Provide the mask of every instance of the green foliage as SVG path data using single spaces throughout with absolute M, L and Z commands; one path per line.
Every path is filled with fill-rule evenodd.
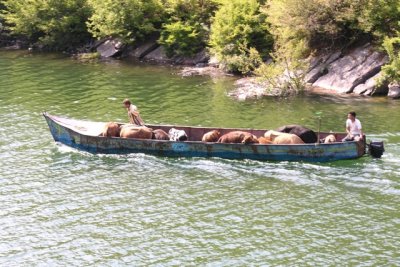
M 396 35 L 396 32 L 400 31 L 400 0 L 368 0 L 363 7 L 362 15 L 359 19 L 360 23 L 360 28 L 369 33 L 373 35 L 381 42 L 387 37 L 392 37 Z
M 273 62 L 266 63 L 262 63 L 254 72 L 259 76 L 261 80 L 266 81 L 266 84 L 268 84 L 268 89 L 276 95 L 283 95 L 296 94 L 303 91 L 305 89 L 304 76 L 306 72 L 307 64 L 304 63 L 304 60 L 296 59 L 297 55 L 291 55 L 289 52 L 291 51 L 285 51 L 281 49 L 276 51 L 272 54 Z M 303 45 L 300 42 L 298 50 L 302 50 Z M 299 52 L 295 50 L 293 53 L 295 54 Z
M 382 67 L 382 75 L 378 82 L 383 85 L 386 82 L 400 82 L 400 1 L 396 0 L 368 0 L 368 2 L 365 6 L 362 16 L 360 19 L 360 27 L 374 36 L 378 42 L 382 42 L 382 46 L 389 57 L 389 63 Z
M 214 0 L 205 0 L 201 1 L 195 0 L 168 0 L 165 5 L 166 11 L 168 15 L 168 19 L 163 25 L 159 41 L 165 48 L 168 56 L 177 55 L 189 56 L 194 54 L 204 48 L 208 39 L 210 20 L 218 5 Z
M 166 50 L 167 56 L 171 57 L 174 55 L 181 55 L 188 56 L 192 55 L 201 50 L 204 46 L 204 31 L 202 30 L 202 26 L 198 23 L 192 23 L 188 22 L 177 21 L 170 23 L 164 25 L 160 38 L 158 42 L 164 46 Z
M 391 38 L 385 38 L 383 45 L 389 57 L 389 63 L 386 65 L 382 67 L 383 73 L 383 79 L 390 82 L 400 82 L 400 37 L 395 37 Z
M 211 27 L 210 44 L 212 53 L 216 55 L 219 60 L 225 65 L 228 71 L 237 72 L 243 72 L 241 64 L 249 55 L 250 48 L 256 49 L 262 58 L 266 57 L 271 50 L 273 41 L 267 29 L 266 16 L 260 12 L 260 4 L 255 0 L 233 0 L 224 2 L 220 9 L 216 12 L 214 20 Z M 248 66 L 243 69 L 252 69 L 256 66 Z
M 324 49 L 338 46 L 342 46 L 354 40 L 362 33 L 357 26 L 357 21 L 362 5 L 363 0 L 344 0 L 340 1 L 322 0 L 270 0 L 263 10 L 268 16 L 267 20 L 270 24 L 270 30 L 274 35 L 278 50 L 281 47 L 287 50 L 296 50 L 299 43 L 304 43 L 304 51 L 298 51 L 297 55 L 302 58 L 314 49 Z
M 128 42 L 133 42 L 139 39 L 143 39 L 145 35 L 155 32 L 162 19 L 163 13 L 162 6 L 159 0 L 105 0 L 101 1 L 93 0 L 88 0 L 93 12 L 87 23 L 90 32 L 95 38 L 114 37 L 118 37 Z
M 224 60 L 225 68 L 232 72 L 238 72 L 244 74 L 249 74 L 255 70 L 259 66 L 263 63 L 260 55 L 258 51 L 254 48 L 249 48 L 248 49 L 246 45 L 242 45 L 239 49 L 239 53 L 228 56 L 225 56 Z
M 28 4 L 26 0 L 4 0 L 3 3 L 6 9 L 2 12 L 2 16 L 5 21 L 8 28 L 14 34 L 27 36 L 33 42 L 38 42 L 44 45 L 57 49 L 63 49 L 75 46 L 87 40 L 88 35 L 85 22 L 90 14 L 90 10 L 86 4 L 86 0 L 65 0 L 61 1 L 55 0 L 30 0 Z

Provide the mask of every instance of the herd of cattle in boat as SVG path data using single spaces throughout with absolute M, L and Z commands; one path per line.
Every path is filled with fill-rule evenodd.
M 244 131 L 232 131 L 222 135 L 218 130 L 212 130 L 204 134 L 201 141 L 204 142 L 231 143 L 254 144 L 297 144 L 314 143 L 318 142 L 318 137 L 316 133 L 310 129 L 300 125 L 287 125 L 274 130 L 266 131 L 263 136 L 258 137 L 251 133 Z M 107 137 L 119 137 L 124 138 L 147 139 L 164 140 L 177 141 L 185 141 L 189 140 L 188 136 L 184 130 L 180 130 L 173 128 L 169 129 L 168 133 L 161 129 L 154 130 L 145 126 L 139 126 L 131 124 L 120 125 L 114 122 L 106 123 L 100 136 Z M 319 141 L 325 143 L 331 143 L 336 142 L 335 135 L 331 134 Z

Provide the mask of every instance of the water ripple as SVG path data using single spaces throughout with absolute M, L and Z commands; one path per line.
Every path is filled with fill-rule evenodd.
M 400 142 L 396 111 L 383 127 L 366 122 L 365 127 L 383 133 L 370 135 L 371 140 L 384 140 L 386 152 L 380 160 L 366 156 L 356 160 L 318 164 L 299 162 L 264 162 L 245 160 L 166 158 L 140 154 L 124 155 L 95 155 L 55 144 L 41 115 L 43 109 L 67 116 L 95 120 L 126 120 L 126 113 L 119 104 L 127 96 L 133 98 L 148 121 L 234 126 L 262 125 L 264 129 L 287 120 L 314 123 L 307 114 L 312 114 L 316 105 L 327 112 L 343 100 L 306 98 L 277 103 L 273 100 L 236 103 L 226 96 L 232 81 L 213 81 L 203 78 L 184 79 L 170 75 L 172 69 L 149 66 L 127 66 L 121 63 L 82 65 L 55 55 L 34 56 L 0 52 L 0 120 L 2 124 L 0 134 L 0 234 L 0 266 L 61 265 L 78 266 L 87 265 L 114 266 L 161 266 L 336 265 L 399 266 L 400 226 L 398 207 L 400 203 Z M 359 101 L 355 105 L 367 105 L 372 111 L 363 115 L 381 114 L 382 103 Z M 332 127 L 343 119 L 331 114 L 325 127 Z M 347 106 L 337 108 L 338 112 L 348 110 Z M 399 111 L 396 104 L 387 107 Z M 298 109 L 303 112 L 291 114 Z

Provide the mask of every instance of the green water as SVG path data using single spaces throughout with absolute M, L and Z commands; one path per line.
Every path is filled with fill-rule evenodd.
M 227 92 L 233 88 L 234 78 L 178 77 L 176 68 L 110 61 L 84 64 L 62 56 L 2 51 L 0 58 L 0 266 L 289 266 L 400 266 L 400 102 L 379 98 L 352 98 L 344 96 L 320 96 L 310 95 L 281 99 L 266 99 L 238 102 L 228 97 Z M 128 121 L 120 102 L 127 97 L 131 98 L 146 122 L 227 127 L 273 128 L 286 124 L 297 123 L 317 128 L 316 112 L 322 112 L 322 130 L 343 130 L 346 113 L 352 109 L 357 112 L 369 139 L 385 141 L 386 151 L 382 159 L 376 160 L 367 156 L 356 160 L 319 164 L 296 162 L 262 162 L 243 160 L 164 158 L 140 154 L 127 156 L 93 155 L 58 145 L 53 141 L 41 112 L 47 111 L 53 114 L 97 121 Z

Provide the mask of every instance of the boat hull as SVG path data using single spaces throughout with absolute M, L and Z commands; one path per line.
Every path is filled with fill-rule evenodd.
M 236 144 L 210 143 L 195 141 L 178 142 L 174 141 L 134 139 L 110 137 L 104 137 L 79 133 L 76 129 L 80 127 L 71 128 L 65 120 L 71 121 L 71 126 L 75 122 L 83 123 L 81 121 L 65 119 L 61 122 L 58 117 L 44 114 L 52 135 L 55 141 L 77 149 L 93 153 L 116 154 L 142 153 L 160 156 L 175 157 L 216 157 L 230 159 L 244 159 L 263 160 L 286 161 L 300 161 L 323 162 L 337 160 L 357 158 L 365 154 L 365 142 L 342 142 L 327 144 L 276 145 L 270 144 L 266 145 L 256 144 Z

